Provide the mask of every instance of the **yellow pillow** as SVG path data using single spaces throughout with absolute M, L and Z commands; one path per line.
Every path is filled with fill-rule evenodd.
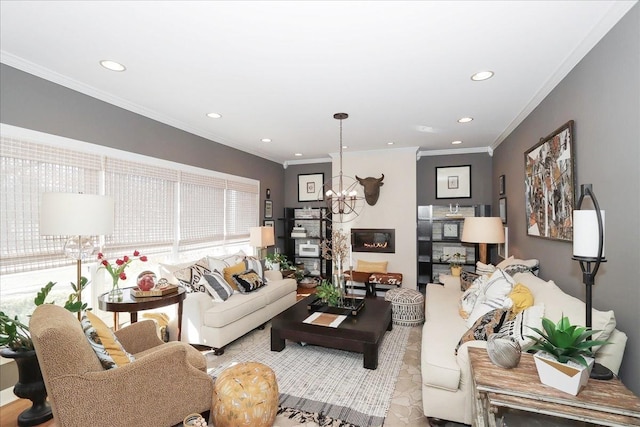
M 387 261 L 373 262 L 365 261 L 361 260 L 357 260 L 356 272 L 357 271 L 371 273 L 387 273 L 387 267 L 388 263 Z
M 517 283 L 512 290 L 508 297 L 513 301 L 513 305 L 511 309 L 512 312 L 511 317 L 513 317 L 523 310 L 534 305 L 534 297 L 529 289 L 524 285 L 520 283 Z
M 240 274 L 246 271 L 246 266 L 244 262 L 239 263 L 234 265 L 223 269 L 223 273 L 224 279 L 234 290 L 238 290 L 238 284 L 234 281 L 233 276 L 235 274 Z
M 86 311 L 81 323 L 86 336 L 93 348 L 105 369 L 111 369 L 128 364 L 135 358 L 124 349 L 112 331 L 100 318 L 89 311 Z

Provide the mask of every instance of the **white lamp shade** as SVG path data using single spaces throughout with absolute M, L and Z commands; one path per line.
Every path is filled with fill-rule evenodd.
M 274 227 L 252 227 L 249 229 L 250 233 L 250 245 L 254 247 L 261 248 L 273 246 L 275 242 L 274 237 Z
M 467 217 L 464 221 L 463 230 L 461 239 L 463 242 L 476 243 L 504 243 L 505 241 L 504 230 L 501 218 L 497 217 Z
M 41 235 L 68 236 L 84 236 L 107 235 L 113 232 L 114 224 L 114 201 L 112 197 L 98 195 L 74 193 L 43 193 L 40 206 L 40 217 L 39 226 Z
M 573 255 L 579 257 L 587 257 L 594 258 L 598 257 L 599 235 L 599 231 L 596 210 L 574 210 L 573 215 Z M 602 255 L 604 258 L 605 212 L 601 210 L 603 226 L 603 246 Z

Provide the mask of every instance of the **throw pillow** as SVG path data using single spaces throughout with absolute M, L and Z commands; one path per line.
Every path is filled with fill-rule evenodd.
M 222 273 L 224 269 L 230 266 L 235 265 L 240 262 L 242 262 L 246 255 L 242 250 L 234 254 L 224 255 L 215 257 L 207 256 L 209 265 L 211 270 L 216 270 L 221 273 Z
M 512 291 L 515 281 L 510 275 L 503 271 L 498 269 L 491 275 L 487 281 L 483 281 L 480 287 L 480 293 L 483 298 L 480 299 L 493 299 L 507 296 Z
M 513 258 L 515 257 L 509 257 L 497 265 L 497 268 L 506 271 L 508 274 L 513 275 L 520 272 L 530 272 L 537 276 L 539 269 L 539 260 L 535 259 L 524 260 Z
M 387 269 L 388 263 L 387 261 L 383 261 L 375 262 L 371 261 L 357 260 L 356 271 L 371 273 L 387 273 Z
M 533 295 L 530 290 L 526 286 L 521 283 L 516 283 L 513 289 L 509 295 L 509 297 L 513 302 L 511 310 L 512 312 L 511 317 L 513 317 L 523 310 L 534 305 L 534 299 Z
M 471 327 L 477 320 L 486 314 L 497 309 L 510 310 L 512 305 L 511 299 L 507 297 L 497 297 L 490 299 L 486 299 L 480 302 L 477 302 L 473 310 L 469 315 L 466 322 L 467 327 Z
M 255 291 L 265 286 L 265 284 L 256 272 L 252 270 L 248 270 L 239 274 L 234 274 L 233 278 L 238 288 L 241 293 L 247 293 Z
M 237 285 L 233 278 L 233 275 L 243 273 L 246 269 L 244 262 L 240 262 L 232 266 L 224 268 L 223 272 L 224 278 L 229 285 L 235 290 L 239 290 Z
M 193 265 L 195 261 L 186 262 L 177 264 L 170 264 L 158 263 L 159 267 L 160 277 L 167 280 L 171 284 L 176 285 L 180 285 L 180 281 L 175 277 L 174 272 L 178 271 Z
M 204 257 L 195 263 L 185 268 L 178 270 L 173 273 L 183 287 L 189 292 L 205 292 L 206 290 L 204 286 L 200 284 L 200 280 L 204 274 L 209 274 L 211 271 L 206 257 Z
M 522 352 L 526 352 L 534 343 L 533 339 L 527 337 L 527 335 L 537 336 L 537 333 L 530 328 L 535 327 L 542 331 L 542 318 L 544 315 L 544 310 L 545 308 L 543 304 L 532 306 L 523 310 L 512 319 L 505 322 L 500 329 L 500 333 L 508 334 L 512 338 L 516 340 L 519 344 Z
M 87 310 L 81 320 L 81 325 L 88 340 L 101 363 L 104 369 L 109 370 L 125 365 L 135 360 L 134 356 L 128 353 L 122 346 L 111 330 L 99 317 L 88 311 Z
M 467 290 L 479 276 L 481 275 L 464 270 L 461 273 L 460 277 L 461 291 L 463 292 Z
M 481 275 L 488 274 L 492 274 L 496 269 L 495 265 L 489 264 L 485 264 L 480 261 L 476 261 L 476 273 Z
M 255 257 L 246 256 L 244 259 L 246 270 L 254 270 L 260 277 L 263 281 L 267 281 L 264 275 L 264 271 L 263 266 L 261 260 Z
M 460 299 L 459 306 L 459 315 L 464 319 L 468 319 L 469 315 L 473 310 L 476 304 L 479 295 L 480 289 L 478 282 L 474 282 L 462 295 Z
M 206 288 L 208 292 L 212 297 L 214 301 L 219 302 L 224 302 L 232 295 L 234 291 L 232 287 L 226 282 L 222 274 L 218 271 L 214 271 L 209 274 L 205 274 L 201 280 L 202 284 Z
M 486 341 L 490 335 L 499 332 L 502 325 L 507 315 L 508 310 L 497 309 L 489 312 L 480 317 L 463 335 L 455 349 L 455 353 L 457 354 L 459 347 L 467 341 L 480 340 Z

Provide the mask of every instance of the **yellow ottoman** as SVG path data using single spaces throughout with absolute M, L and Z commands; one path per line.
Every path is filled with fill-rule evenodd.
M 277 413 L 279 401 L 279 392 L 275 374 L 272 369 L 263 364 L 255 362 L 247 362 L 232 366 L 224 370 L 217 378 L 214 385 L 213 398 L 211 412 L 211 418 L 215 427 L 234 427 L 239 426 L 262 427 L 270 427 L 274 424 Z

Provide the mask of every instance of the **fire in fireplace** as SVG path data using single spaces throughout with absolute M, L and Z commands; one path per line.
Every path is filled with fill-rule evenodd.
M 352 252 L 370 252 L 391 253 L 395 253 L 395 229 L 351 229 L 351 234 Z

